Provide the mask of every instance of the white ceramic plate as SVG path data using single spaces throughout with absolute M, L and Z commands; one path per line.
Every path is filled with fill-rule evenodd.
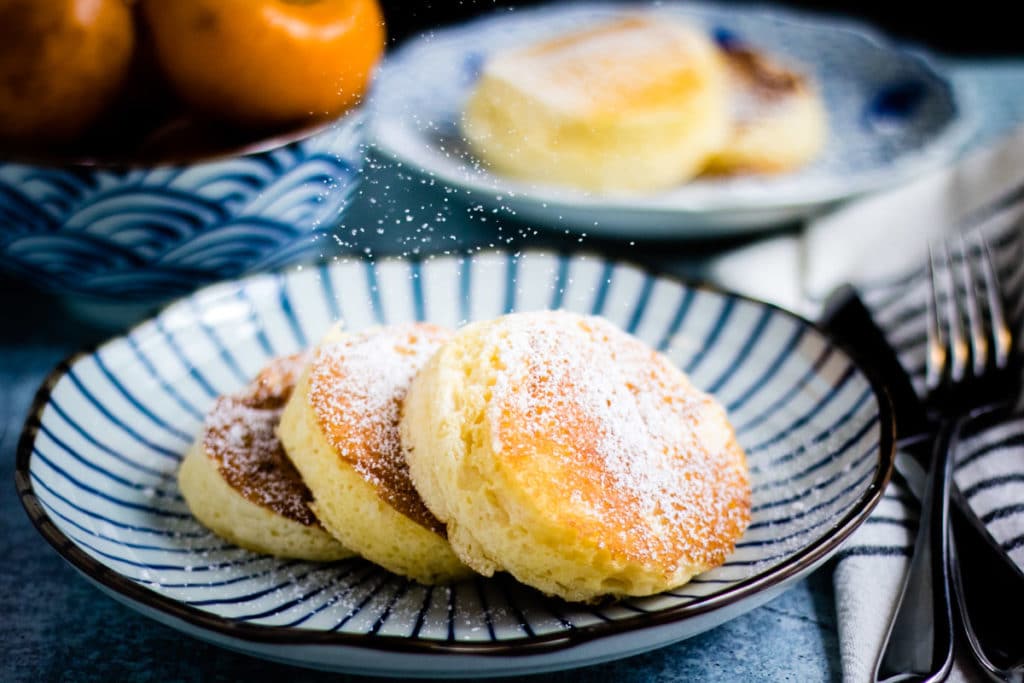
M 578 666 L 623 657 L 687 638 L 762 604 L 826 560 L 876 505 L 893 463 L 891 411 L 853 361 L 808 323 L 767 305 L 586 255 L 492 252 L 466 259 L 450 256 L 417 261 L 349 262 L 232 282 L 204 289 L 122 336 L 57 368 L 41 390 L 19 447 L 16 477 L 23 503 L 40 532 L 68 561 L 113 597 L 185 633 L 251 654 L 307 666 L 368 674 L 430 676 L 508 675 Z M 671 592 L 599 606 L 578 605 L 547 598 L 507 577 L 466 581 L 452 587 L 422 588 L 359 559 L 324 565 L 280 560 L 237 549 L 208 532 L 191 517 L 176 486 L 175 471 L 215 395 L 239 389 L 270 357 L 293 352 L 314 341 L 339 317 L 349 329 L 421 318 L 449 326 L 518 310 L 561 308 L 605 316 L 665 353 L 726 404 L 748 455 L 753 478 L 753 520 L 728 563 Z
M 503 11 L 466 24 L 428 33 L 389 56 L 378 76 L 370 104 L 369 140 L 381 151 L 408 166 L 464 191 L 455 196 L 545 225 L 619 237 L 715 236 L 730 232 L 759 229 L 804 216 L 861 193 L 897 184 L 945 163 L 960 149 L 970 128 L 954 88 L 921 56 L 896 48 L 881 37 L 858 25 L 778 10 L 665 2 L 656 6 L 568 3 L 512 12 Z M 742 176 L 729 179 L 700 179 L 666 192 L 647 195 L 600 195 L 513 180 L 488 171 L 470 152 L 458 129 L 464 102 L 488 54 L 640 9 L 682 17 L 722 38 L 738 39 L 799 64 L 811 73 L 821 88 L 829 115 L 830 132 L 827 146 L 818 160 L 801 171 L 774 176 Z

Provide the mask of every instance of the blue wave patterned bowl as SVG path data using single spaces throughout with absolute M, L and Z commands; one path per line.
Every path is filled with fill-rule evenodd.
M 473 677 L 520 674 L 580 666 L 636 654 L 695 635 L 762 604 L 827 560 L 879 502 L 893 463 L 893 425 L 890 405 L 856 363 L 811 324 L 765 304 L 652 274 L 626 264 L 590 256 L 529 251 L 372 262 L 358 259 L 216 285 L 174 304 L 127 334 L 60 366 L 41 389 L 19 445 L 15 478 L 21 498 L 36 527 L 64 558 L 117 600 L 190 635 L 254 655 L 317 668 L 375 675 Z M 607 604 L 574 604 L 545 597 L 504 575 L 427 589 L 358 559 L 325 564 L 279 560 L 233 547 L 210 533 L 191 517 L 178 489 L 174 473 L 216 395 L 238 389 L 273 356 L 295 352 L 313 342 L 337 319 L 349 330 L 416 319 L 452 326 L 509 312 L 548 308 L 600 314 L 660 350 L 726 405 L 748 457 L 753 485 L 753 521 L 726 563 L 674 591 Z
M 243 155 L 175 165 L 110 167 L 77 165 L 64 167 L 0 161 L 0 269 L 53 292 L 105 301 L 152 303 L 167 300 L 207 283 L 282 266 L 315 255 L 326 232 L 335 227 L 357 185 L 363 156 L 361 148 L 362 116 L 355 111 L 331 125 L 302 139 Z

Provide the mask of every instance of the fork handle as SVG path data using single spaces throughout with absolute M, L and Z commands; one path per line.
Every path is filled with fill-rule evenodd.
M 949 674 L 953 660 L 953 627 L 949 567 L 951 539 L 949 524 L 949 496 L 952 479 L 952 453 L 960 432 L 961 420 L 942 420 L 933 443 L 931 466 L 928 471 L 918 530 L 911 562 L 903 584 L 895 613 L 890 623 L 882 651 L 876 663 L 875 680 L 885 682 L 907 681 L 928 682 L 944 680 Z

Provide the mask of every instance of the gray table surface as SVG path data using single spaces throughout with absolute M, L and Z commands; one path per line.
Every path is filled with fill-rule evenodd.
M 186 636 L 146 618 L 104 596 L 67 566 L 33 530 L 13 490 L 14 456 L 22 422 L 37 386 L 59 360 L 110 335 L 110 331 L 74 319 L 59 299 L 33 291 L 20 283 L 0 278 L 0 479 L 8 482 L 0 491 L 0 681 L 242 680 L 351 681 L 359 677 L 326 674 L 271 663 L 228 652 Z M 829 681 L 841 678 L 837 630 L 831 583 L 832 565 L 827 565 L 770 603 L 697 637 L 657 651 L 608 664 L 533 677 L 534 682 L 728 680 Z M 756 240 L 756 236 L 701 243 L 665 242 L 635 244 L 579 238 L 496 217 L 489 219 L 395 165 L 377 159 L 370 166 L 359 196 L 338 233 L 338 250 L 387 254 L 492 245 L 515 248 L 540 245 L 568 249 L 583 248 L 644 263 L 670 272 L 699 276 L 707 261 Z M 1024 120 L 1024 60 L 949 63 L 955 81 L 973 92 L 978 128 L 972 145 L 984 144 Z M 798 232 L 800 225 L 780 228 Z

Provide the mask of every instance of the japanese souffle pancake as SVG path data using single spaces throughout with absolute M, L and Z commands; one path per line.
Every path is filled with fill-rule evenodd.
M 722 173 L 768 173 L 792 171 L 808 163 L 819 155 L 827 140 L 827 122 L 826 107 L 816 86 L 811 79 L 793 67 L 759 50 L 735 41 L 725 41 L 722 48 L 728 78 L 730 133 L 724 145 L 710 158 L 708 171 Z
M 413 482 L 430 511 L 447 527 L 448 539 L 459 558 L 485 576 L 504 569 L 526 584 L 569 600 L 593 600 L 603 596 L 641 596 L 671 589 L 724 562 L 750 519 L 750 487 L 744 454 L 722 407 L 710 396 L 696 389 L 668 359 L 605 320 L 558 311 L 514 314 L 464 327 L 433 356 L 413 381 L 404 400 L 400 434 Z
M 247 388 L 236 394 L 218 397 L 205 420 L 202 432 L 182 463 L 178 475 L 180 489 L 190 509 L 198 520 L 213 532 L 237 545 L 254 551 L 283 557 L 313 560 L 335 560 L 354 555 L 321 526 L 310 507 L 312 495 L 287 457 L 275 433 L 282 410 L 291 393 L 305 361 L 305 354 L 274 359 Z
M 635 192 L 669 188 L 693 177 L 703 170 L 709 156 L 721 147 L 730 131 L 725 69 L 715 46 L 703 32 L 679 21 L 637 13 L 519 48 L 501 51 L 490 57 L 465 106 L 462 129 L 473 151 L 499 173 L 524 180 L 570 186 L 595 192 Z
M 449 547 L 445 527 L 423 503 L 411 481 L 408 467 L 400 446 L 398 426 L 401 404 L 414 375 L 453 333 L 443 328 L 426 323 L 413 323 L 346 333 L 333 329 L 313 353 L 282 415 L 278 432 L 290 458 L 313 493 L 312 508 L 324 526 L 347 547 L 388 570 L 426 584 L 447 582 L 472 574 Z

